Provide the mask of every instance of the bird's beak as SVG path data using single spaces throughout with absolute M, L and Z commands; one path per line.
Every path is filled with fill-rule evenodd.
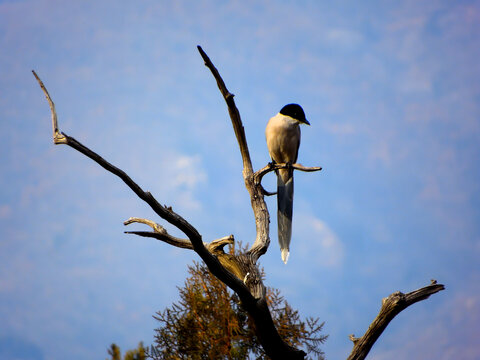
M 306 125 L 310 125 L 309 121 L 307 119 L 306 118 L 304 122 Z

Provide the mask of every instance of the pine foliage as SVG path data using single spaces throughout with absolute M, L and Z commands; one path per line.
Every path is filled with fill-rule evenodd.
M 211 274 L 205 266 L 195 262 L 193 266 L 189 266 L 188 270 L 190 277 L 186 280 L 183 288 L 179 288 L 180 300 L 165 310 L 158 312 L 154 317 L 159 323 L 159 327 L 155 331 L 154 343 L 148 351 L 148 356 L 156 360 L 165 359 L 178 360 L 189 359 L 193 360 L 216 359 L 242 360 L 251 358 L 260 359 L 267 359 L 262 347 L 256 337 L 246 311 L 242 309 L 238 297 L 230 292 L 224 284 Z M 323 324 L 318 319 L 308 318 L 304 321 L 300 318 L 298 311 L 293 309 L 281 295 L 279 290 L 267 288 L 267 300 L 276 326 L 280 334 L 288 344 L 305 350 L 310 359 L 323 359 L 323 353 L 320 347 L 328 337 L 321 334 Z

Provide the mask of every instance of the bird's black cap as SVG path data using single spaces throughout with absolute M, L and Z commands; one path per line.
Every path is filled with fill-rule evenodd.
M 307 119 L 306 120 L 305 114 L 301 106 L 297 104 L 293 103 L 292 104 L 288 104 L 283 107 L 280 111 L 280 114 L 291 117 L 299 121 L 308 125 L 310 125 L 310 124 Z

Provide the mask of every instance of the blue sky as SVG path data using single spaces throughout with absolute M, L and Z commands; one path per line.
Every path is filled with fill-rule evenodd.
M 200 43 L 220 71 L 241 112 L 255 169 L 269 161 L 264 136 L 265 123 L 286 103 L 299 102 L 313 126 L 303 128 L 299 163 L 324 167 L 321 173 L 296 173 L 293 239 L 288 266 L 281 262 L 272 215 L 272 245 L 260 262 L 267 272 L 267 285 L 277 287 L 303 316 L 320 316 L 330 337 L 324 347 L 328 359 L 345 358 L 352 347 L 347 335 L 361 335 L 379 310 L 381 299 L 394 291 L 410 291 L 425 285 L 434 277 L 448 289 L 404 311 L 389 326 L 371 352 L 370 359 L 478 359 L 480 324 L 480 170 L 480 3 L 476 1 L 338 1 L 136 1 L 25 1 L 0 1 L 0 335 L 0 355 L 24 359 L 105 358 L 108 345 L 114 341 L 125 349 L 153 341 L 153 314 L 174 302 L 195 254 L 154 241 L 123 234 L 123 221 L 132 216 L 159 219 L 119 180 L 73 150 L 52 144 L 49 106 L 30 71 L 35 68 L 56 103 L 61 128 L 130 174 L 142 187 L 186 217 L 209 240 L 233 233 L 237 240 L 251 243 L 255 237 L 252 213 L 241 175 L 241 161 L 225 105 L 212 78 L 195 47 Z M 275 178 L 265 178 L 265 187 L 274 188 Z M 275 199 L 268 199 L 271 214 L 275 214 Z

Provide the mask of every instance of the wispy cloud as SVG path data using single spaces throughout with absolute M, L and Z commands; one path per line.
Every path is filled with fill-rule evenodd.
M 302 241 L 298 241 L 293 245 L 296 252 L 301 259 L 306 259 L 310 262 L 321 267 L 332 268 L 338 268 L 342 266 L 344 257 L 344 246 L 336 233 L 324 221 L 309 214 L 295 214 L 294 228 L 299 237 Z
M 172 175 L 169 182 L 172 188 L 179 193 L 180 205 L 191 210 L 197 210 L 201 208 L 200 201 L 196 200 L 195 191 L 198 191 L 198 185 L 207 182 L 207 175 L 204 169 L 201 159 L 199 155 L 188 156 L 184 155 L 179 155 L 173 162 Z

